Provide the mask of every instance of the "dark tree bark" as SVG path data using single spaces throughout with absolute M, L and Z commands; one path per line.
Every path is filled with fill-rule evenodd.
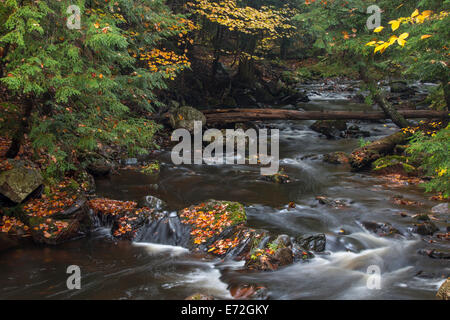
M 365 66 L 361 65 L 359 69 L 360 77 L 369 87 L 371 94 L 375 101 L 379 106 L 385 113 L 398 127 L 403 128 L 407 127 L 410 125 L 406 119 L 398 112 L 392 104 L 388 102 L 386 98 L 384 93 L 379 89 L 378 89 L 376 84 L 374 80 L 367 74 Z
M 30 97 L 24 101 L 23 105 L 23 109 L 22 116 L 20 120 L 17 128 L 15 132 L 12 137 L 11 145 L 6 153 L 6 158 L 12 158 L 16 157 L 19 152 L 24 139 L 24 135 L 29 132 L 29 124 L 31 113 L 34 107 L 35 102 L 33 97 Z

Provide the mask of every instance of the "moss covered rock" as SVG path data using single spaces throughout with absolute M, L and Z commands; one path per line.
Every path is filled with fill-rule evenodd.
M 198 110 L 194 108 L 188 106 L 184 106 L 176 109 L 170 114 L 169 118 L 171 126 L 175 129 L 183 128 L 191 132 L 195 131 L 194 130 L 194 121 L 198 121 L 202 122 L 202 126 L 206 124 L 206 118 L 204 114 Z
M 13 166 L 13 168 L 7 171 L 0 172 L 0 194 L 1 194 L 15 203 L 21 203 L 25 198 L 42 185 L 43 179 L 39 169 L 34 168 L 32 164 L 24 161 L 9 161 Z

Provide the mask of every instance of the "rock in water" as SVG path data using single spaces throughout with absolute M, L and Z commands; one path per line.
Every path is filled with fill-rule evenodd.
M 198 121 L 202 122 L 203 127 L 206 123 L 206 118 L 204 114 L 198 110 L 194 108 L 188 106 L 184 106 L 176 109 L 171 113 L 169 118 L 171 126 L 175 129 L 183 128 L 191 132 L 195 131 L 194 130 L 194 121 Z
M 167 207 L 167 204 L 162 200 L 156 197 L 152 196 L 144 196 L 144 197 L 140 199 L 138 203 L 138 207 L 143 208 L 145 207 L 156 210 L 156 211 L 160 211 Z
M 437 205 L 432 208 L 431 211 L 436 214 L 450 214 L 449 204 L 447 203 L 444 203 Z
M 347 130 L 347 125 L 345 121 L 343 120 L 318 120 L 310 126 L 311 129 L 326 136 L 326 137 L 330 139 L 333 138 L 338 138 L 340 137 L 342 132 Z
M 39 170 L 35 168 L 30 164 L 24 161 L 11 161 L 13 167 L 11 170 L 0 172 L 0 194 L 1 194 L 15 203 L 21 203 L 25 198 L 42 185 L 43 179 Z
M 447 278 L 447 279 L 441 286 L 438 291 L 436 295 L 437 297 L 443 300 L 450 300 L 450 278 Z

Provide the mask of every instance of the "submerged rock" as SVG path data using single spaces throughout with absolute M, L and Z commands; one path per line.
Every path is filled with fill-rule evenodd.
M 25 200 L 26 198 L 43 184 L 43 179 L 39 169 L 35 168 L 32 164 L 25 161 L 10 161 L 13 167 L 12 169 L 0 173 L 0 194 L 17 204 Z

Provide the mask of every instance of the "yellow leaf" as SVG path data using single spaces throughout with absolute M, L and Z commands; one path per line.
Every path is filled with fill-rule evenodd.
M 422 35 L 421 38 L 421 40 L 426 39 L 432 37 L 432 35 Z
M 419 16 L 419 10 L 417 9 L 411 14 L 411 18 L 413 18 L 417 16 L 418 14 Z
M 375 33 L 381 32 L 384 28 L 385 27 L 382 26 L 378 27 L 375 29 L 374 30 Z
M 404 33 L 400 35 L 399 38 L 399 39 L 403 40 L 409 37 L 409 33 Z
M 405 45 L 406 41 L 403 39 L 399 39 L 401 38 L 397 39 L 398 44 L 403 47 Z
M 396 20 L 392 20 L 394 21 L 390 21 L 389 24 L 391 24 L 392 31 L 394 31 L 398 29 L 400 25 L 400 21 Z
M 372 46 L 376 44 L 378 42 L 374 41 L 372 41 L 368 43 L 367 42 L 366 46 Z

